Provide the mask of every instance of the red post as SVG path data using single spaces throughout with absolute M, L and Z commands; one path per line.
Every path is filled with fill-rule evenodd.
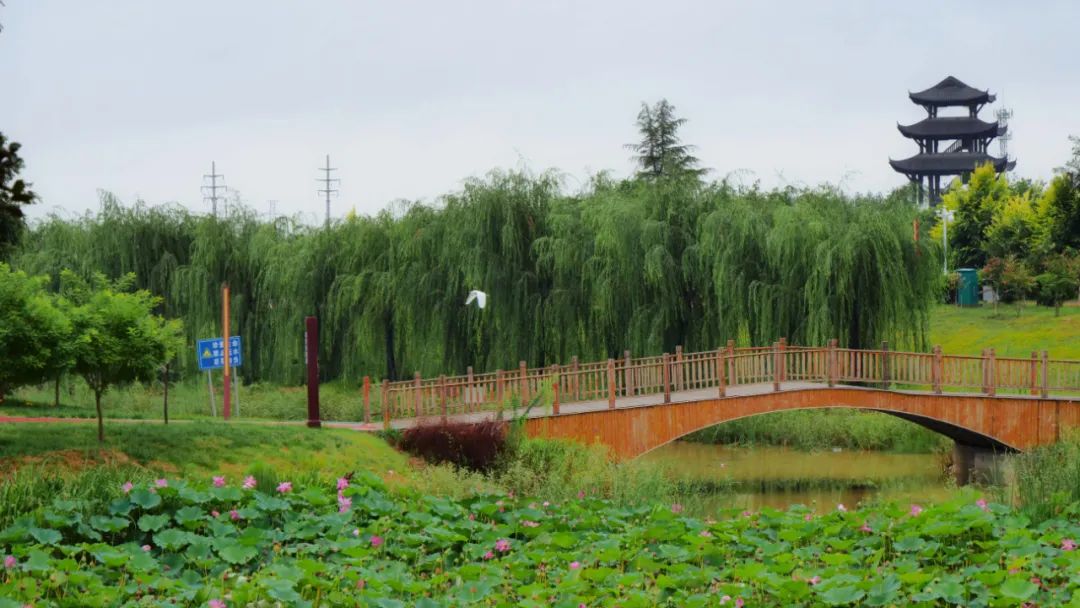
M 943 352 L 940 345 L 934 345 L 933 352 L 932 376 L 933 392 L 936 394 L 942 394 L 943 376 Z
M 370 422 L 370 394 L 371 382 L 369 376 L 365 376 L 363 380 L 363 387 L 362 391 L 363 399 L 363 420 L 365 424 Z
M 420 418 L 423 416 L 422 407 L 422 377 L 420 372 L 416 371 L 414 374 L 414 381 L 413 385 L 414 393 L 415 415 L 416 418 Z
M 624 394 L 631 397 L 634 393 L 634 382 L 631 358 L 631 354 L 629 350 L 624 350 Z
M 728 382 L 732 387 L 738 383 L 737 377 L 735 353 L 735 340 L 728 340 L 727 343 L 728 369 L 729 372 L 728 377 Z
M 448 420 L 447 394 L 446 377 L 445 375 L 440 375 L 439 380 L 439 394 L 440 400 L 441 418 L 444 423 Z
M 505 380 L 504 375 L 504 371 L 499 368 L 496 372 L 496 395 L 497 407 L 501 407 L 504 399 Z
M 726 352 L 722 349 L 718 349 L 716 355 L 716 370 L 718 385 L 718 397 L 722 398 L 726 396 L 726 382 L 725 378 L 726 358 Z
M 834 387 L 836 383 L 838 375 L 838 370 L 837 355 L 838 357 L 837 346 L 838 342 L 837 339 L 831 339 L 828 344 L 828 353 L 826 365 L 827 367 L 827 383 L 829 387 Z
M 470 404 L 474 406 L 473 410 L 480 410 L 478 398 L 475 403 L 473 403 L 474 379 L 474 371 L 472 366 L 467 366 L 467 378 L 466 391 L 464 396 L 465 412 L 470 412 Z
M 557 379 L 552 382 L 553 396 L 553 410 L 552 408 L 553 415 L 558 416 L 560 413 L 560 403 L 559 394 L 560 390 L 558 381 Z
M 671 403 L 671 385 L 670 362 L 670 355 L 667 353 L 663 353 L 662 358 L 662 377 L 664 397 L 664 403 Z
M 306 329 L 307 375 L 307 393 L 308 417 L 307 426 L 313 428 L 321 427 L 319 399 L 318 338 L 318 323 L 316 317 L 310 316 L 305 319 Z
M 779 342 L 774 342 L 772 346 L 773 372 L 773 383 L 774 391 L 780 391 L 780 367 L 779 358 L 780 360 Z
M 231 383 L 230 340 L 230 293 L 228 283 L 223 283 L 222 287 L 223 293 L 223 306 L 222 310 L 223 324 L 223 353 L 224 357 L 223 372 L 223 412 L 224 420 L 229 421 L 231 413 L 231 396 L 232 392 Z
M 609 357 L 607 367 L 607 381 L 608 405 L 609 409 L 614 409 L 616 402 L 616 386 L 615 363 L 614 359 L 610 358 Z
M 578 357 L 576 355 L 571 358 L 571 368 L 573 388 L 572 387 L 573 394 L 573 398 L 576 402 L 580 400 L 579 365 Z
M 889 347 L 887 341 L 882 341 L 882 388 L 887 389 L 889 388 L 891 378 L 890 369 Z
M 387 431 L 390 427 L 390 417 L 389 386 L 389 381 L 385 378 L 381 384 L 381 407 L 383 427 Z
M 787 365 L 786 356 L 787 344 L 786 337 L 781 337 L 779 340 L 779 367 L 780 381 L 782 382 L 787 380 Z
M 526 404 L 529 398 L 528 383 L 528 376 L 527 365 L 525 361 L 520 361 L 519 364 L 520 386 L 520 393 L 522 405 Z
M 682 390 L 683 378 L 684 373 L 682 364 L 683 362 L 683 347 L 680 345 L 675 348 L 675 369 L 674 380 L 675 390 L 678 391 Z

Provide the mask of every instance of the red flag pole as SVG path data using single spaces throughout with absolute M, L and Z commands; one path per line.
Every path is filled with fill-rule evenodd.
M 230 304 L 229 287 L 227 283 L 223 283 L 223 328 L 224 332 L 223 341 L 223 348 L 224 360 L 223 371 L 224 375 L 223 382 L 223 410 L 224 420 L 228 421 L 231 413 L 231 388 L 230 377 L 231 373 L 230 362 L 230 319 L 229 310 Z

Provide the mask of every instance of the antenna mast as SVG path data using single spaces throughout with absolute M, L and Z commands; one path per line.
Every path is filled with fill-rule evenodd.
M 207 174 L 203 176 L 204 180 L 204 184 L 201 188 L 204 202 L 208 200 L 211 202 L 213 216 L 218 216 L 218 201 L 220 197 L 218 193 L 219 189 L 225 192 L 226 188 L 223 178 L 223 175 L 216 172 L 216 162 L 212 162 L 211 174 Z M 208 178 L 210 182 L 208 186 L 205 183 Z M 221 184 L 217 183 L 219 179 L 223 180 Z
M 1008 142 L 1012 139 L 1012 134 L 1007 129 L 1009 120 L 1013 115 L 1013 110 L 1006 108 L 999 108 L 995 113 L 999 126 L 999 132 L 1004 129 L 1004 133 L 998 136 L 999 147 L 1001 156 L 1008 159 Z M 1008 169 L 1008 165 L 1006 165 L 1006 172 Z
M 326 226 L 330 225 L 330 200 L 332 195 L 337 195 L 339 191 L 331 186 L 335 183 L 340 183 L 340 179 L 330 177 L 332 173 L 338 169 L 330 167 L 330 158 L 328 154 L 326 156 L 326 166 L 318 169 L 324 173 L 323 177 L 316 179 L 323 184 L 323 188 L 318 190 L 318 193 L 325 195 L 326 213 Z

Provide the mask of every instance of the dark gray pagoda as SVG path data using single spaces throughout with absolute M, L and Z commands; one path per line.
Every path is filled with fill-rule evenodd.
M 1005 134 L 1006 126 L 996 121 L 987 122 L 980 119 L 977 114 L 987 104 L 995 101 L 995 96 L 986 91 L 973 88 L 951 75 L 929 89 L 909 94 L 911 101 L 926 108 L 927 118 L 910 125 L 897 125 L 903 136 L 915 141 L 919 147 L 919 153 L 906 159 L 889 161 L 891 166 L 917 184 L 920 202 L 925 200 L 931 207 L 941 202 L 941 176 L 959 176 L 965 181 L 975 168 L 988 162 L 999 172 L 1012 169 L 1016 162 L 1004 157 L 993 157 L 988 152 L 989 143 L 996 137 Z M 952 107 L 967 108 L 967 115 L 939 116 L 939 109 Z

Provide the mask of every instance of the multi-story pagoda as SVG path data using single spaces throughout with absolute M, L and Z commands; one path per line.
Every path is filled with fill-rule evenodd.
M 891 166 L 917 184 L 920 202 L 926 200 L 931 207 L 941 201 L 941 176 L 960 176 L 965 180 L 976 167 L 990 162 L 998 172 L 1012 169 L 1016 162 L 1004 157 L 993 157 L 988 152 L 988 146 L 995 137 L 1005 134 L 1006 126 L 996 121 L 987 123 L 977 116 L 983 106 L 996 100 L 994 95 L 971 87 L 950 75 L 930 89 L 908 94 L 911 100 L 926 109 L 928 117 L 912 125 L 897 125 L 902 135 L 915 141 L 919 147 L 919 154 L 902 160 L 889 160 Z M 939 109 L 952 107 L 967 107 L 967 115 L 939 116 Z

